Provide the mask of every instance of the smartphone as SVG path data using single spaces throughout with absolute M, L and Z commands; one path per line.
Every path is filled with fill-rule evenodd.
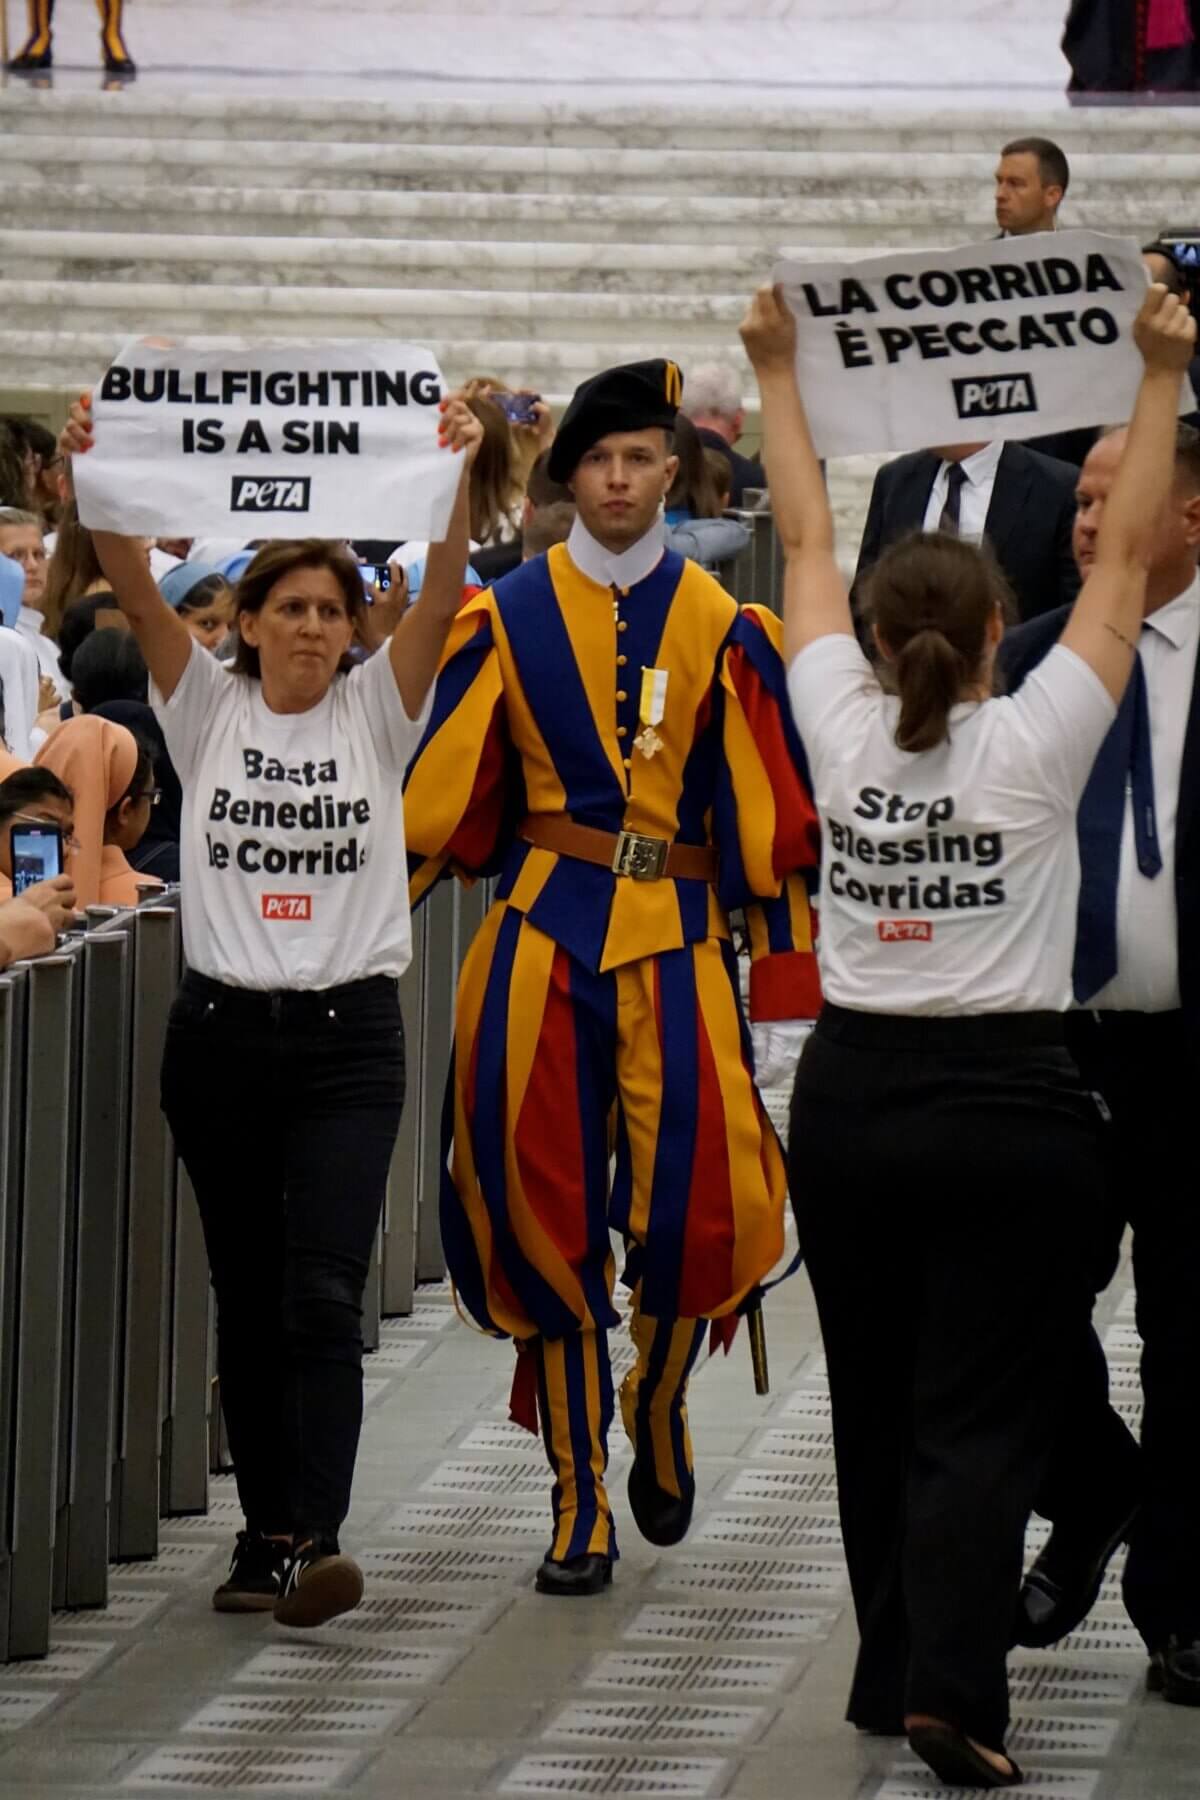
M 535 410 L 539 395 L 492 393 L 491 397 L 512 424 L 535 424 L 537 415 Z
M 64 867 L 62 830 L 51 824 L 24 823 L 11 826 L 10 839 L 13 876 L 12 886 L 14 897 L 38 883 L 62 875 Z

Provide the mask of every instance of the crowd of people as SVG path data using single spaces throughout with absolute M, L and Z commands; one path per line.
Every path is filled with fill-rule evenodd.
M 902 1735 L 938 1775 L 974 1787 L 1013 1786 L 1005 1657 L 1012 1644 L 1050 1645 L 1084 1620 L 1122 1543 L 1125 1601 L 1150 1653 L 1150 1686 L 1171 1703 L 1200 1705 L 1200 1546 L 1190 1514 L 1190 1356 L 1200 1315 L 1200 1228 L 1157 1184 L 1142 1147 L 1147 1116 L 1181 1167 L 1194 1057 L 1195 780 L 1200 779 L 1200 431 L 1177 417 L 1182 382 L 1199 389 L 1187 257 L 1155 238 L 1137 338 L 1145 369 L 1133 419 L 1038 440 L 937 445 L 890 462 L 877 476 L 852 584 L 838 572 L 829 504 L 795 377 L 795 324 L 776 289 L 759 292 L 741 330 L 761 396 L 766 465 L 739 449 L 746 415 L 735 369 L 655 360 L 608 369 L 580 386 L 557 424 L 544 400 L 482 375 L 440 403 L 437 442 L 463 465 L 443 542 L 145 540 L 83 526 L 71 474 L 99 435 L 85 394 L 59 441 L 29 419 L 0 420 L 0 967 L 47 952 L 78 907 L 133 903 L 157 883 L 181 883 L 187 971 L 168 1026 L 162 1102 L 199 1204 L 217 1300 L 220 1388 L 246 1523 L 213 1605 L 311 1627 L 357 1605 L 363 1577 L 342 1544 L 361 1423 L 361 1299 L 405 1092 L 405 1051 L 395 984 L 411 957 L 410 911 L 444 875 L 496 878 L 494 903 L 465 961 L 458 996 L 440 1225 L 460 1302 L 484 1331 L 515 1340 L 512 1416 L 542 1434 L 552 1477 L 550 1542 L 536 1579 L 544 1595 L 582 1599 L 610 1584 L 619 1547 L 605 1473 L 617 1406 L 634 1451 L 627 1494 L 638 1531 L 661 1547 L 687 1535 L 696 1492 L 686 1390 L 699 1354 L 757 1311 L 781 1256 L 790 1193 L 828 1357 L 843 1534 L 861 1641 L 847 1717 L 863 1731 Z M 1140 1446 L 1113 1410 L 1092 1314 L 1132 1223 L 1146 1400 Z M 1055 230 L 1070 174 L 1057 145 L 1025 137 L 1000 153 L 995 203 L 1002 236 Z M 738 514 L 768 491 L 786 563 L 784 619 L 734 601 L 717 576 L 749 539 Z M 212 1132 L 206 1075 L 234 1061 L 255 1070 L 254 1131 L 235 1168 Z M 767 1044 L 816 1017 L 796 1074 L 787 1163 L 759 1095 Z M 12 896 L 17 828 L 57 831 L 65 870 Z M 617 1392 L 611 1372 L 615 1234 L 623 1241 L 636 1361 Z M 1047 1547 L 1023 1576 L 1023 1536 L 1033 1511 L 1053 1524 Z M 742 916 L 750 963 L 748 1030 L 731 916 Z

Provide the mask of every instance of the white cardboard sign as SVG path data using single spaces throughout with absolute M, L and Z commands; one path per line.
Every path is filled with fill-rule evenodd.
M 171 344 L 144 338 L 127 343 L 93 392 L 96 446 L 73 467 L 81 520 L 88 527 L 131 534 L 269 538 L 367 538 L 444 539 L 463 461 L 437 445 L 437 421 L 445 382 L 430 350 L 406 343 L 341 341 L 252 345 L 224 339 Z
M 797 374 L 816 449 L 824 457 L 1037 436 L 1066 429 L 1128 421 L 1143 368 L 1130 331 L 1149 282 L 1137 243 L 1081 229 L 997 240 L 955 249 L 897 253 L 853 263 L 783 263 L 773 272 L 798 323 Z M 1181 411 L 1192 406 L 1181 387 Z

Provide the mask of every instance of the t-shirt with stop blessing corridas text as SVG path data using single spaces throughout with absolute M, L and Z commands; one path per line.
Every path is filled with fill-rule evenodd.
M 926 752 L 902 752 L 894 741 L 900 701 L 884 692 L 853 636 L 831 635 L 812 641 L 791 663 L 788 680 L 794 718 L 807 752 L 823 831 L 818 950 L 825 997 L 848 1008 L 893 1014 L 946 1015 L 1066 1009 L 1069 1005 L 1080 875 L 1075 822 L 1079 799 L 1117 708 L 1093 669 L 1059 643 L 1025 681 L 1017 695 L 953 707 L 946 741 Z
M 169 752 L 183 786 L 180 856 L 184 947 L 189 968 L 231 986 L 261 990 L 327 988 L 381 974 L 398 977 L 412 959 L 401 780 L 428 717 L 408 719 L 386 649 L 334 682 L 320 704 L 301 714 L 277 714 L 266 707 L 258 680 L 231 672 L 197 644 L 170 701 L 154 698 Z

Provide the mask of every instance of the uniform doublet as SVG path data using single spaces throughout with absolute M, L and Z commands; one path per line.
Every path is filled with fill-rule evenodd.
M 812 1017 L 819 996 L 805 878 L 817 866 L 818 836 L 801 746 L 790 721 L 776 619 L 738 606 L 709 575 L 670 551 L 626 591 L 592 580 L 560 545 L 474 598 L 460 613 L 447 649 L 426 734 L 408 775 L 405 807 L 413 900 L 444 872 L 498 875 L 496 900 L 465 961 L 459 989 L 453 1081 L 453 1146 L 442 1196 L 443 1244 L 459 1296 L 482 1328 L 534 1344 L 548 1452 L 557 1477 L 555 1557 L 614 1550 L 603 1484 L 603 1442 L 613 1407 L 605 1333 L 615 1321 L 610 1227 L 623 1233 L 640 1360 L 622 1397 L 626 1424 L 669 1492 L 691 1481 L 682 1393 L 701 1338 L 696 1321 L 730 1314 L 766 1277 L 782 1253 L 786 1178 L 778 1142 L 754 1086 L 727 912 L 746 907 L 754 956 L 752 1009 L 758 1017 Z M 541 816 L 716 851 L 716 879 L 638 879 L 527 842 L 520 822 Z M 571 1419 L 583 1412 L 590 1449 L 568 1472 Z M 659 712 L 652 755 L 637 747 L 648 703 Z

